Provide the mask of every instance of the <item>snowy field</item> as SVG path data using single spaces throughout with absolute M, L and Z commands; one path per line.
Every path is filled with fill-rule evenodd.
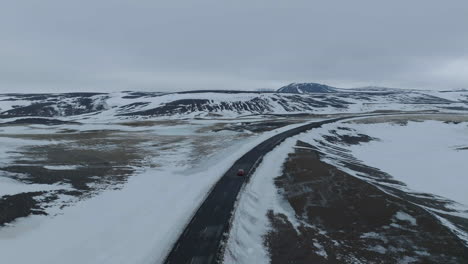
M 303 138 L 310 143 L 330 135 L 349 136 L 367 135 L 373 139 L 368 142 L 362 142 L 358 144 L 345 144 L 345 148 L 350 151 L 352 155 L 366 165 L 378 168 L 387 173 L 397 180 L 401 181 L 414 191 L 419 192 L 425 192 L 441 196 L 463 204 L 468 205 L 468 195 L 462 186 L 468 183 L 468 175 L 464 172 L 468 171 L 468 163 L 464 162 L 468 159 L 467 147 L 468 143 L 468 123 L 465 116 L 452 116 L 442 119 L 436 114 L 435 119 L 431 116 L 413 119 L 409 117 L 401 117 L 368 118 L 345 122 L 325 125 L 308 138 Z
M 434 216 L 468 245 L 467 231 L 435 213 L 440 212 L 468 219 L 468 196 L 466 190 L 468 175 L 468 123 L 464 116 L 423 116 L 372 118 L 367 118 L 329 124 L 291 138 L 287 140 L 267 155 L 240 196 L 224 256 L 224 263 L 270 263 L 271 257 L 265 241 L 267 234 L 272 231 L 271 220 L 266 216 L 271 212 L 285 216 L 299 234 L 299 226 L 308 226 L 307 222 L 301 222 L 290 205 L 281 195 L 275 184 L 275 179 L 283 174 L 283 161 L 296 149 L 295 145 L 298 140 L 309 143 L 324 153 L 323 160 L 352 175 L 373 184 L 380 180 L 365 177 L 361 172 L 354 171 L 344 166 L 343 158 L 379 169 L 385 174 L 401 183 L 393 184 L 382 181 L 381 186 L 388 184 L 416 197 L 427 193 L 430 197 L 421 208 L 434 212 Z M 412 216 L 400 211 L 395 214 L 394 219 L 416 226 L 416 219 Z M 317 254 L 326 257 L 326 253 L 320 243 L 313 243 Z M 386 253 L 387 249 L 379 245 L 370 250 Z M 433 207 L 427 202 L 431 199 L 435 202 Z M 368 233 L 376 237 L 383 236 L 375 233 Z M 409 264 L 416 259 L 408 257 Z M 344 152 L 335 152 L 342 147 Z M 445 204 L 440 209 L 440 200 Z M 333 140 L 340 137 L 341 142 Z
M 317 146 L 325 154 L 324 161 L 354 176 L 377 186 L 383 190 L 387 187 L 397 189 L 409 196 L 405 198 L 416 198 L 413 202 L 428 210 L 468 245 L 468 232 L 467 227 L 461 227 L 436 213 L 468 219 L 468 197 L 465 186 L 468 182 L 467 166 L 468 154 L 467 150 L 468 140 L 468 121 L 466 115 L 431 115 L 421 116 L 394 116 L 371 118 L 360 118 L 339 123 L 329 124 L 303 136 L 301 140 Z M 376 175 L 356 171 L 347 165 L 347 162 L 369 166 L 378 170 Z
M 380 139 L 365 143 L 351 146 L 350 149 L 355 157 L 367 165 L 379 168 L 391 175 L 396 179 L 406 183 L 408 187 L 418 192 L 430 193 L 442 196 L 468 206 L 468 193 L 466 189 L 468 185 L 468 123 L 446 123 L 438 121 L 426 121 L 422 122 L 410 122 L 406 125 L 402 125 L 383 123 L 366 125 L 362 124 L 350 126 L 360 133 Z
M 107 94 L 0 95 L 0 140 L 2 147 L 0 154 L 0 209 L 4 214 L 0 215 L 0 255 L 10 263 L 160 263 L 213 185 L 235 161 L 253 147 L 275 134 L 311 121 L 365 112 L 421 111 L 466 112 L 466 92 L 422 92 L 411 90 L 389 94 L 369 91 L 324 94 L 190 93 L 172 94 L 125 92 Z M 342 165 L 343 157 L 317 143 L 324 142 L 337 148 L 345 148 L 353 160 L 379 169 L 403 184 L 383 183 L 416 196 L 426 193 L 443 205 L 437 207 L 425 206 L 434 212 L 454 208 L 450 214 L 465 217 L 468 199 L 463 191 L 467 168 L 464 162 L 468 155 L 467 117 L 453 115 L 449 121 L 441 114 L 431 116 L 432 120 L 413 118 L 367 118 L 365 122 L 343 122 L 328 125 L 291 138 L 267 154 L 239 199 L 225 254 L 225 263 L 269 263 L 269 253 L 262 241 L 271 228 L 267 213 L 272 211 L 286 216 L 296 229 L 305 225 L 277 192 L 274 179 L 282 174 L 284 160 L 297 149 L 296 141 L 300 140 L 318 147 L 326 154 L 325 161 L 375 185 L 377 179 L 366 178 Z M 449 220 L 442 218 L 451 229 L 462 237 L 467 235 Z M 359 142 L 351 144 L 326 140 L 346 137 Z M 314 251 L 326 254 L 320 243 L 314 242 Z M 402 211 L 395 219 L 410 219 Z M 282 117 L 270 114 L 302 114 Z
M 189 92 L 177 93 L 137 92 L 89 93 L 51 94 L 0 94 L 0 118 L 7 119 L 18 117 L 67 117 L 69 121 L 79 121 L 85 118 L 90 121 L 117 120 L 129 117 L 137 117 L 143 119 L 150 119 L 169 120 L 191 118 L 238 118 L 250 115 L 273 114 L 343 114 L 378 111 L 414 111 L 435 110 L 445 112 L 467 112 L 468 91 L 451 91 L 447 92 L 397 89 L 354 89 L 325 93 L 312 93 L 308 94 L 282 93 L 222 92 Z
M 43 214 L 32 214 L 7 223 L 0 230 L 0 255 L 10 263 L 148 263 L 161 262 L 185 225 L 213 185 L 234 161 L 257 144 L 279 132 L 296 126 L 304 120 L 299 119 L 295 121 L 287 120 L 286 127 L 277 128 L 261 125 L 265 120 L 244 119 L 244 129 L 239 129 L 240 121 L 195 120 L 188 122 L 160 123 L 151 121 L 51 126 L 38 125 L 22 126 L 4 126 L 0 128 L 0 137 L 5 147 L 1 161 L 0 197 L 4 198 L 29 193 Z M 31 182 L 38 179 L 26 177 L 44 171 L 49 174 L 57 176 L 53 184 L 40 184 Z M 59 177 L 70 173 L 89 179 L 83 186 Z M 119 178 L 111 177 L 116 170 L 124 170 L 126 174 Z M 33 168 L 34 170 L 12 172 L 12 168 L 18 170 L 22 168 Z M 284 120 L 276 119 L 271 121 L 284 125 Z
M 293 149 L 297 137 L 293 137 L 288 139 L 264 157 L 263 161 L 257 169 L 248 185 L 244 189 L 239 199 L 225 251 L 224 260 L 226 264 L 270 263 L 269 250 L 265 248 L 264 237 L 271 227 L 267 215 L 268 211 L 270 210 L 287 215 L 289 220 L 294 223 L 298 221 L 288 203 L 285 203 L 279 195 L 274 183 L 274 179 L 282 174 L 282 162 Z

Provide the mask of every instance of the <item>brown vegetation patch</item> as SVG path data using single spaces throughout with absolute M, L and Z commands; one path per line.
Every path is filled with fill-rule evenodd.
M 298 141 L 297 145 L 304 148 L 298 148 L 290 155 L 284 165 L 283 175 L 274 181 L 280 193 L 291 206 L 301 224 L 296 230 L 286 216 L 272 212 L 268 214 L 273 230 L 266 235 L 265 242 L 270 251 L 272 263 L 400 263 L 406 261 L 415 261 L 419 263 L 464 263 L 468 261 L 468 248 L 452 233 L 429 213 L 414 204 L 386 193 L 373 185 L 352 176 L 320 160 L 320 155 L 311 145 Z

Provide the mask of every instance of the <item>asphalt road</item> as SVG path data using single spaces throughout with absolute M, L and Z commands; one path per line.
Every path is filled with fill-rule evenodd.
M 238 194 L 242 186 L 255 170 L 256 166 L 261 162 L 263 156 L 287 138 L 323 125 L 352 117 L 343 117 L 318 122 L 310 123 L 278 134 L 264 141 L 245 154 L 233 164 L 231 168 L 225 173 L 212 189 L 210 193 L 194 215 L 190 222 L 175 244 L 165 260 L 165 264 L 203 264 L 220 263 L 221 261 L 219 254 L 221 247 L 221 243 L 228 233 L 230 221 Z M 245 176 L 237 176 L 238 169 L 243 169 L 247 172 Z
M 417 114 L 419 115 L 434 114 L 430 112 L 401 112 L 397 113 L 387 113 L 356 115 L 330 119 L 311 123 L 291 129 L 276 135 L 264 141 L 239 158 L 214 186 L 209 194 L 190 221 L 166 258 L 164 263 L 169 264 L 208 264 L 221 263 L 223 257 L 219 255 L 222 246 L 221 242 L 225 239 L 229 232 L 229 226 L 236 200 L 239 193 L 243 185 L 253 173 L 256 167 L 262 160 L 263 156 L 286 139 L 290 137 L 312 129 L 320 127 L 325 124 L 358 117 L 386 116 L 399 115 L 408 115 Z M 237 176 L 238 169 L 243 169 L 247 172 L 245 176 Z

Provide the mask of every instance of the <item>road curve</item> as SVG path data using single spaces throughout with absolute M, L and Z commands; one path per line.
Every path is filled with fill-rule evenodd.
M 315 128 L 320 127 L 325 124 L 356 117 L 344 117 L 315 122 L 297 127 L 278 134 L 264 141 L 255 147 L 238 159 L 213 187 L 211 191 L 192 218 L 166 258 L 164 263 L 169 264 L 204 264 L 219 263 L 221 260 L 219 254 L 224 236 L 228 234 L 230 221 L 238 194 L 245 181 L 250 177 L 255 170 L 256 166 L 261 162 L 263 156 L 287 138 Z M 237 171 L 242 168 L 247 172 L 243 178 L 236 175 Z

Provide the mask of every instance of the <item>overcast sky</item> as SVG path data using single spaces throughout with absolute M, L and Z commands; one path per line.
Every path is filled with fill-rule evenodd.
M 198 89 L 239 89 L 276 88 L 291 82 L 319 82 L 342 87 L 375 85 L 408 88 L 437 89 L 451 89 L 468 88 L 468 0 L 394 0 L 390 1 L 370 0 L 282 1 L 266 0 L 207 1 L 109 0 L 19 0 L 0 3 L 0 92 L 41 92 L 141 90 L 167 91 Z

